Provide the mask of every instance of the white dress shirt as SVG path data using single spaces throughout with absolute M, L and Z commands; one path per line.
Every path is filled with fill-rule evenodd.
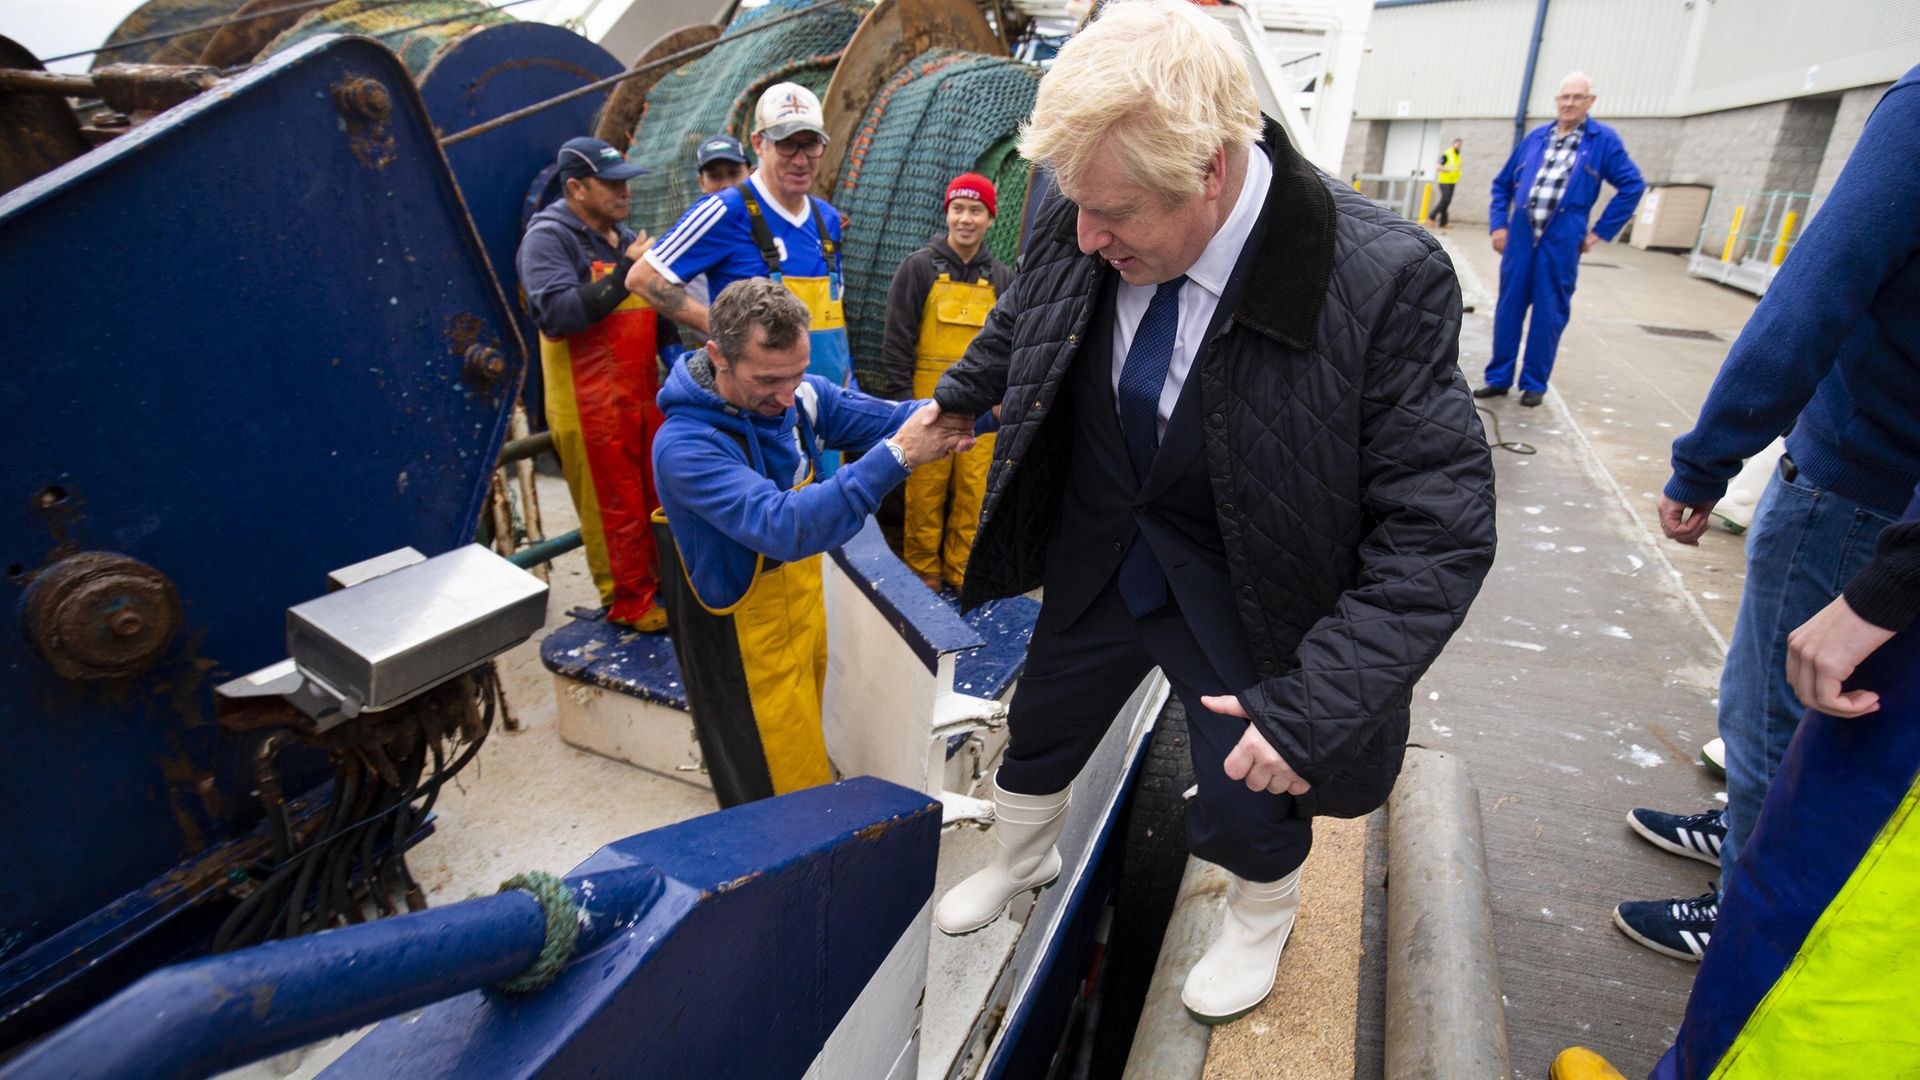
M 1247 174 L 1233 210 L 1194 264 L 1186 272 L 1187 281 L 1180 290 L 1176 341 L 1158 406 L 1158 434 L 1164 439 L 1167 423 L 1243 247 L 1257 221 L 1271 183 L 1273 167 L 1262 148 L 1256 145 L 1249 150 Z M 1121 283 L 1117 287 L 1113 330 L 1112 382 L 1117 404 L 1121 372 L 1136 331 L 1158 286 Z

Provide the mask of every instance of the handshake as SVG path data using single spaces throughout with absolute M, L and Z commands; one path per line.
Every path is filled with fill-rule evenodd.
M 930 401 L 912 415 L 890 438 L 904 451 L 908 467 L 913 468 L 970 448 L 977 442 L 973 434 L 976 417 L 943 412 L 937 403 Z

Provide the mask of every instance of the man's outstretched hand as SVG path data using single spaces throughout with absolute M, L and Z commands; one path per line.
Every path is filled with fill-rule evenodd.
M 1256 725 L 1248 723 L 1245 733 L 1224 761 L 1224 770 L 1230 779 L 1245 782 L 1249 789 L 1276 794 L 1301 795 L 1310 790 L 1312 786 L 1297 774 L 1263 736 Z M 1211 712 L 1246 720 L 1248 715 L 1236 696 L 1202 696 L 1201 704 Z
M 903 449 L 910 468 L 943 458 L 951 453 L 971 448 L 974 444 L 971 419 L 942 413 L 937 404 L 929 402 L 914 413 L 891 438 Z

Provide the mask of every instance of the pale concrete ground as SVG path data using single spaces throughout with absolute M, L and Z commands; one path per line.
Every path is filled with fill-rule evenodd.
M 1651 534 L 1658 535 L 1655 501 L 1670 475 L 1671 443 L 1692 425 L 1725 356 L 1759 300 L 1750 294 L 1685 275 L 1684 255 L 1640 251 L 1623 244 L 1601 245 L 1585 257 L 1568 327 L 1550 385 L 1590 447 L 1593 460 L 1604 471 L 1603 486 L 1617 488 L 1617 497 Z M 1693 549 L 1662 540 L 1659 547 L 1712 627 L 1723 639 L 1731 634 L 1744 579 L 1744 539 L 1716 526 Z M 1484 320 L 1489 335 L 1499 261 L 1479 229 L 1454 229 L 1445 241 L 1461 275 L 1468 304 L 1479 300 L 1473 320 Z M 1462 369 L 1477 388 L 1489 350 L 1484 345 L 1470 354 L 1463 334 Z M 1642 327 L 1711 331 L 1723 340 L 1707 341 L 1650 335 Z M 1510 397 L 1498 401 L 1497 417 L 1523 412 Z
M 1453 646 L 1416 693 L 1415 737 L 1464 754 L 1482 794 L 1514 1071 L 1521 1080 L 1543 1076 L 1554 1051 L 1577 1042 L 1600 1048 L 1629 1076 L 1644 1075 L 1673 1037 L 1696 966 L 1654 954 L 1620 935 L 1610 924 L 1611 907 L 1623 900 L 1696 895 L 1705 889 L 1714 867 L 1661 853 L 1631 834 L 1621 818 L 1633 805 L 1685 810 L 1707 807 L 1719 785 L 1697 764 L 1698 746 L 1713 736 L 1718 677 L 1745 575 L 1742 540 L 1716 528 L 1693 550 L 1660 538 L 1653 504 L 1668 475 L 1672 439 L 1689 429 L 1728 348 L 1758 301 L 1746 294 L 1686 276 L 1682 257 L 1607 244 L 1586 257 L 1545 407 L 1524 409 L 1515 395 L 1488 403 L 1506 438 L 1531 441 L 1540 452 L 1531 458 L 1496 451 L 1501 553 L 1479 602 Z M 1475 387 L 1489 354 L 1497 260 L 1480 229 L 1447 238 L 1473 312 L 1464 319 L 1460 363 Z M 1712 331 L 1724 341 L 1695 341 L 1647 334 L 1642 326 Z

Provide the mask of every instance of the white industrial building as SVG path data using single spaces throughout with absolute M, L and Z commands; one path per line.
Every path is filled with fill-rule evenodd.
M 1596 82 L 1594 118 L 1615 126 L 1649 184 L 1703 184 L 1715 190 L 1706 246 L 1716 252 L 1735 205 L 1746 206 L 1747 254 L 1764 260 L 1789 207 L 1803 219 L 1832 186 L 1874 104 L 1890 83 L 1920 62 L 1920 0 L 1378 0 L 1370 22 L 1341 173 L 1431 178 L 1443 146 L 1462 138 L 1465 169 L 1451 211 L 1459 222 L 1485 223 L 1491 182 L 1521 131 L 1551 120 L 1557 84 L 1568 71 L 1583 70 Z M 1516 121 L 1531 56 L 1534 60 L 1522 125 Z M 1803 195 L 1795 201 L 1763 193 Z

